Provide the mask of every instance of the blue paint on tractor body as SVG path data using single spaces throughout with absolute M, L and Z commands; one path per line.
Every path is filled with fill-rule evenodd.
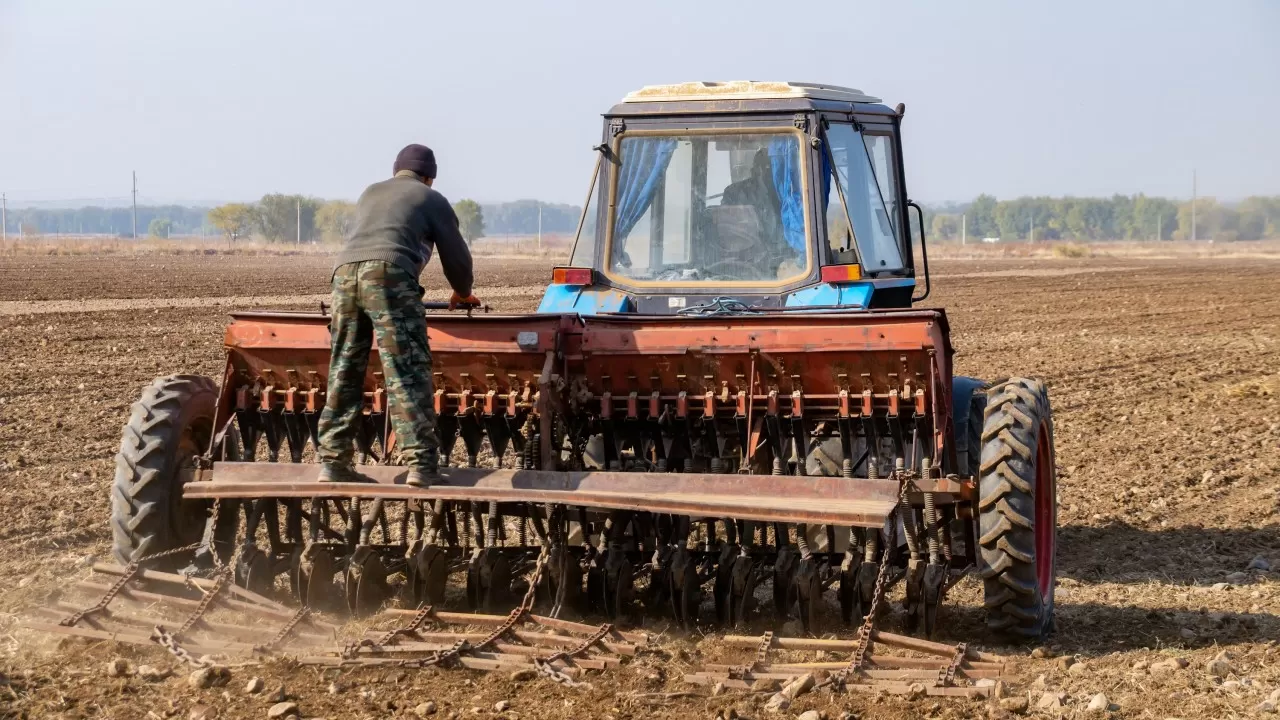
M 891 289 L 914 288 L 916 280 L 909 278 L 890 278 L 838 284 L 820 283 L 790 292 L 780 294 L 782 306 L 789 308 L 825 308 L 839 307 L 854 310 L 872 307 L 874 293 Z M 588 316 L 609 313 L 637 313 L 637 306 L 632 296 L 625 291 L 613 287 L 553 284 L 548 286 L 537 312 L 552 314 L 573 314 Z M 726 287 L 723 294 L 740 299 L 750 305 L 761 296 L 734 292 Z M 664 293 L 646 293 L 648 297 Z M 679 293 L 691 302 L 690 296 Z M 714 296 L 707 295 L 708 301 Z M 779 295 L 770 295 L 776 299 Z
M 547 289 L 537 311 L 538 313 L 567 314 L 574 313 L 585 316 L 589 316 L 606 313 L 634 312 L 634 304 L 628 295 L 616 289 L 575 285 L 551 284 Z
M 837 306 L 858 309 L 868 307 L 874 289 L 870 282 L 862 283 L 834 285 L 825 283 L 800 290 L 790 294 L 785 299 L 785 307 L 826 307 Z

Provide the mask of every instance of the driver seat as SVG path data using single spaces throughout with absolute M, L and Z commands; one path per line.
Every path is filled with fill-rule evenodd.
M 764 230 L 759 213 L 753 205 L 720 205 L 706 208 L 714 231 L 718 248 L 724 258 L 739 260 L 748 260 L 759 257 L 759 252 L 764 248 Z

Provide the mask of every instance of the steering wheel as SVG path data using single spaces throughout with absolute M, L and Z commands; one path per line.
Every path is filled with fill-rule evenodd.
M 737 280 L 766 280 L 770 277 L 759 264 L 745 261 L 730 259 L 724 259 L 706 266 L 703 271 L 706 275 L 725 277 Z

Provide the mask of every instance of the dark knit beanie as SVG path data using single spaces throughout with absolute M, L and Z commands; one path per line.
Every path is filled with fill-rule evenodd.
M 393 168 L 393 174 L 407 169 L 425 178 L 431 179 L 436 177 L 437 169 L 434 153 L 430 148 L 419 144 L 410 144 L 401 150 L 397 156 Z

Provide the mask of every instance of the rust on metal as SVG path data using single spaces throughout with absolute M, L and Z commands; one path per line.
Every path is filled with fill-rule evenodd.
M 688 515 L 739 518 L 747 520 L 826 523 L 880 528 L 895 504 L 899 483 L 891 480 L 860 480 L 853 483 L 843 478 L 814 476 L 780 478 L 760 475 L 680 473 L 576 472 L 463 468 L 441 468 L 442 482 L 425 489 L 404 485 L 408 468 L 370 464 L 357 468 L 370 483 L 315 483 L 315 468 L 304 464 L 219 462 L 210 470 L 196 471 L 198 479 L 184 485 L 183 494 L 188 499 L 237 498 L 372 498 L 466 500 L 496 500 L 500 502 L 555 503 L 587 507 L 641 510 Z

